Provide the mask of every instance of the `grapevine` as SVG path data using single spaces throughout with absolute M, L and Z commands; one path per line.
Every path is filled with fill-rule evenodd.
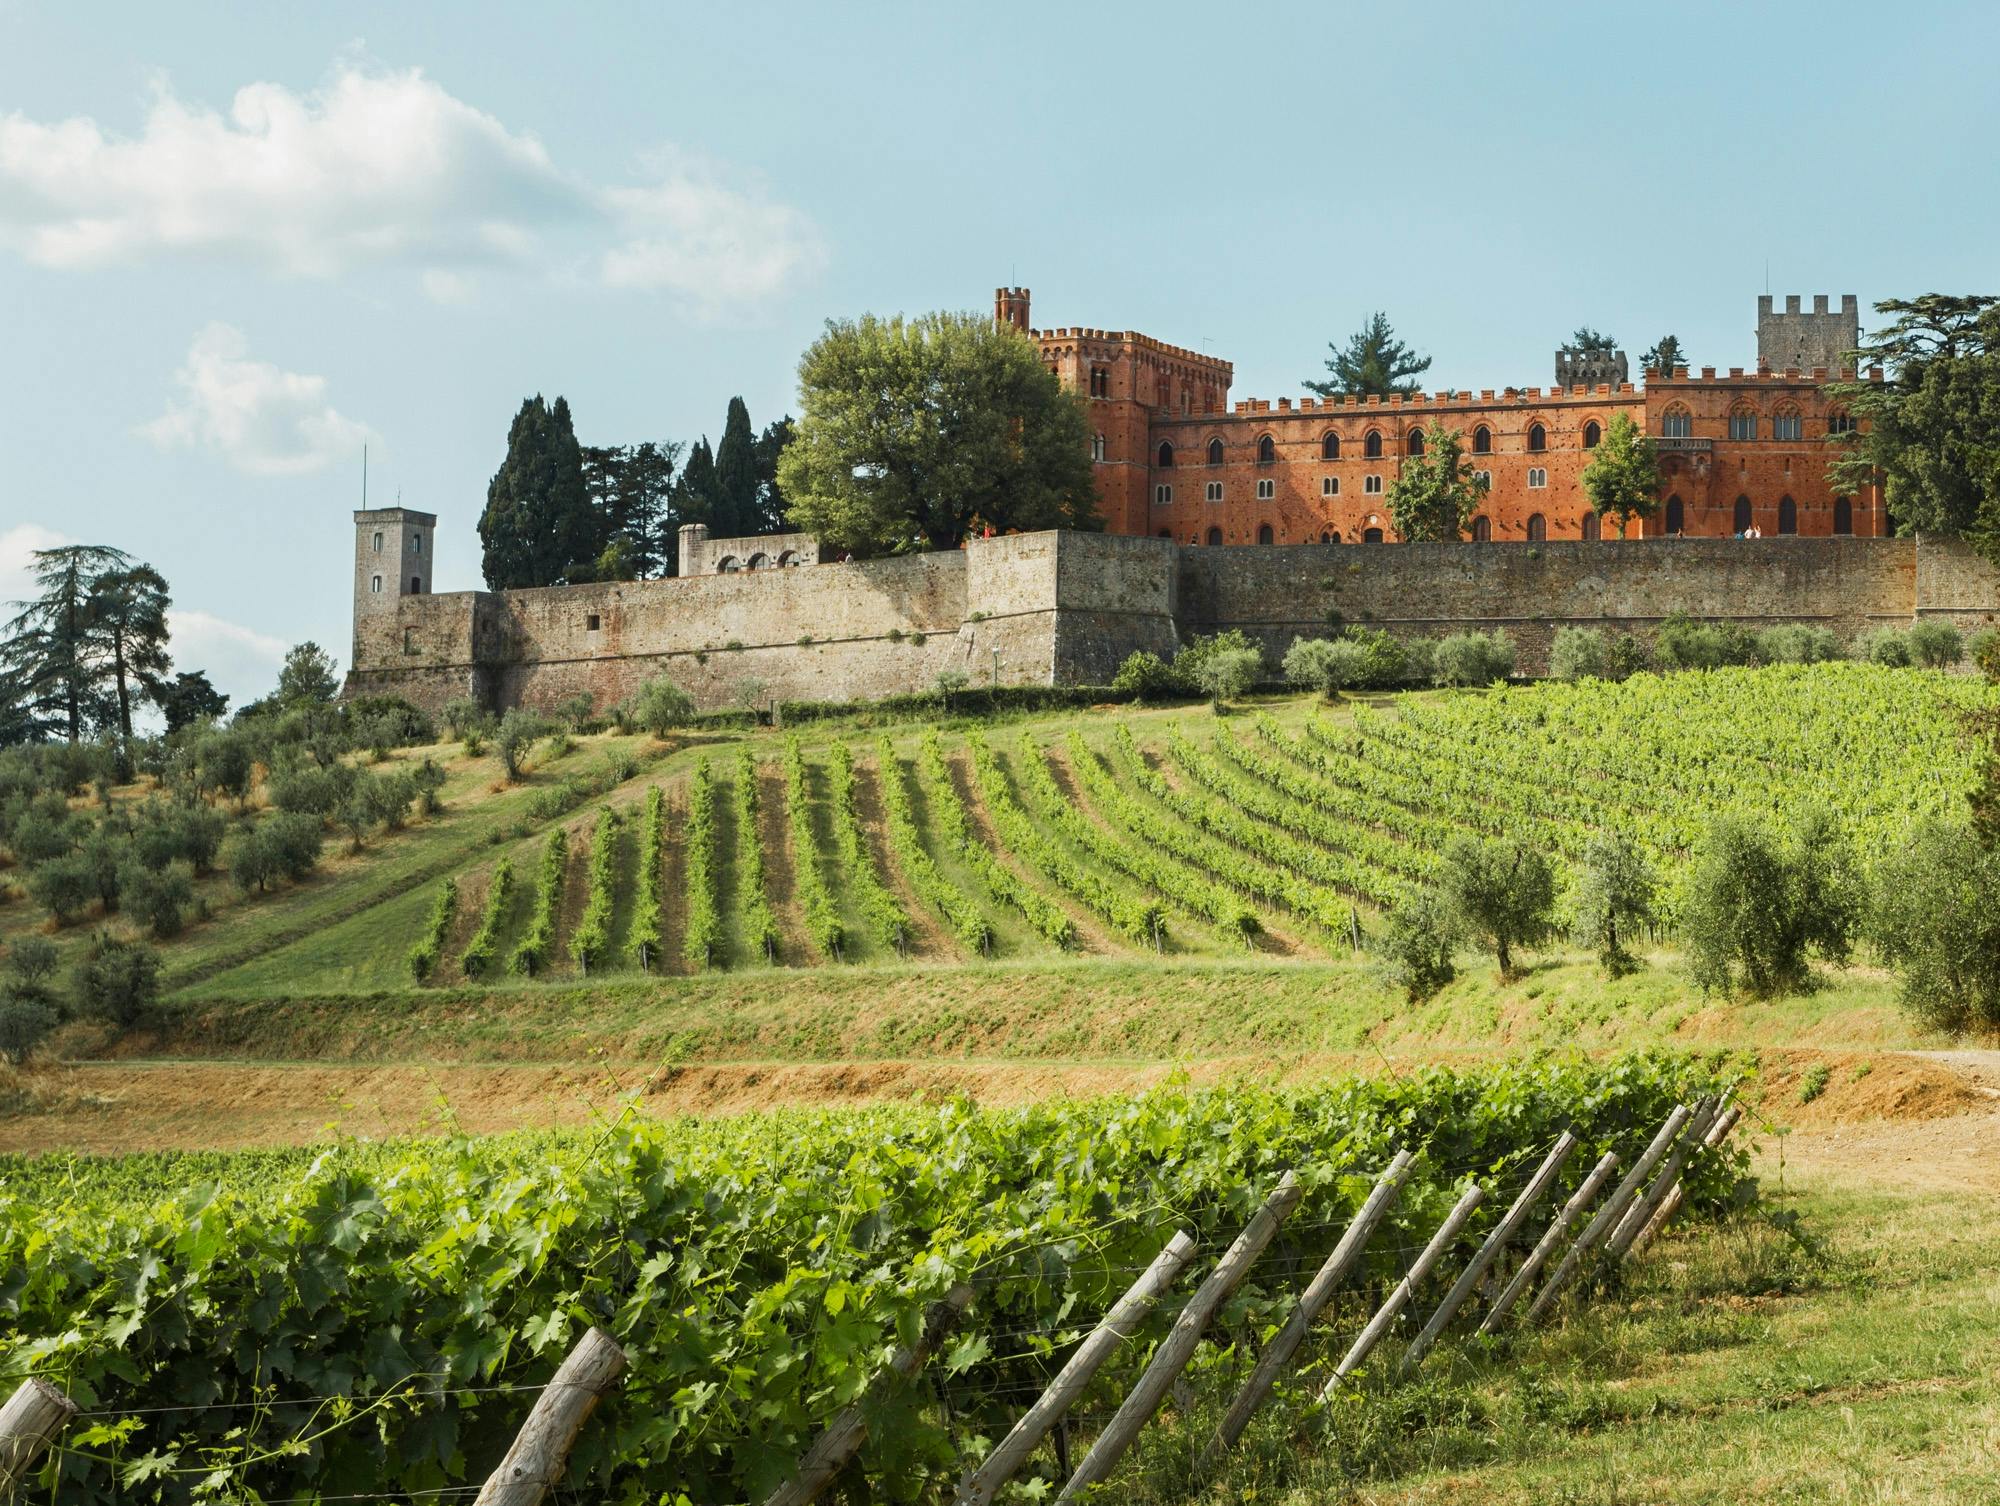
M 467 978 L 479 978 L 491 964 L 498 942 L 499 931 L 504 923 L 512 885 L 512 865 L 510 859 L 503 856 L 496 862 L 487 890 L 480 921 L 461 958 L 461 970 Z
M 512 971 L 530 977 L 547 962 L 553 950 L 569 850 L 567 829 L 559 826 L 550 831 L 544 842 L 538 866 L 535 900 L 528 927 L 511 954 L 509 965 Z
M 892 740 L 884 733 L 877 742 L 878 767 L 890 843 L 905 874 L 916 894 L 944 920 L 961 943 L 981 956 L 989 955 L 993 944 L 993 928 L 978 905 L 944 875 L 921 840 L 909 794 Z
M 795 856 L 796 886 L 804 913 L 806 928 L 816 949 L 827 958 L 839 961 L 845 940 L 845 928 L 821 870 L 804 760 L 798 738 L 788 735 L 784 756 L 788 813 Z
M 585 908 L 569 944 L 569 953 L 586 976 L 593 963 L 600 960 L 609 947 L 609 931 L 614 901 L 616 845 L 618 822 L 616 814 L 608 805 L 600 810 L 592 837 Z
M 457 880 L 448 875 L 440 884 L 425 924 L 424 932 L 409 954 L 408 961 L 413 978 L 420 983 L 426 980 L 435 969 L 456 912 L 457 900 Z
M 690 802 L 686 849 L 686 924 L 682 947 L 683 957 L 698 970 L 717 962 L 722 934 L 717 897 L 718 856 L 715 825 L 715 792 L 712 772 L 705 756 L 697 761 L 690 780 Z
M 1075 942 L 1075 927 L 1068 915 L 1010 871 L 978 837 L 945 760 L 941 739 L 935 727 L 925 728 L 920 745 L 919 770 L 929 811 L 942 829 L 948 847 L 967 864 L 996 899 L 1021 912 L 1038 933 L 1058 947 L 1067 949 Z
M 768 886 L 759 821 L 760 798 L 758 769 L 748 743 L 738 745 L 736 763 L 737 881 L 743 925 L 743 939 L 752 953 L 768 962 L 776 962 L 781 934 L 768 895 Z
M 643 971 L 649 970 L 652 961 L 661 949 L 660 911 L 661 907 L 660 879 L 663 859 L 665 816 L 664 792 L 657 784 L 647 789 L 645 816 L 640 843 L 633 918 L 627 944 L 628 950 Z
M 840 880 L 852 895 L 875 940 L 902 955 L 908 950 L 909 918 L 878 873 L 863 832 L 857 804 L 855 771 L 851 752 L 844 742 L 834 741 L 829 750 L 830 806 Z

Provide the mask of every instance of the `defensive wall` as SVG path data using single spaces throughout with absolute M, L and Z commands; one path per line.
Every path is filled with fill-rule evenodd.
M 1522 672 L 1542 673 L 1554 629 L 1577 624 L 1648 635 L 1672 613 L 1745 624 L 1820 623 L 1849 638 L 1871 627 L 1937 617 L 1972 629 L 2000 619 L 2000 574 L 1961 545 L 1873 538 L 1651 539 L 1624 541 L 1204 549 L 1143 537 L 1047 532 L 974 541 L 961 550 L 871 561 L 534 590 L 358 598 L 351 694 L 397 693 L 433 711 L 455 696 L 472 696 L 494 709 L 517 705 L 546 709 L 583 692 L 604 708 L 663 671 L 707 708 L 784 699 L 869 700 L 926 688 L 950 670 L 977 684 L 1103 684 L 1136 648 L 1168 655 L 1190 635 L 1240 627 L 1278 656 L 1296 636 L 1325 635 L 1334 620 L 1419 636 L 1504 627 L 1516 640 Z

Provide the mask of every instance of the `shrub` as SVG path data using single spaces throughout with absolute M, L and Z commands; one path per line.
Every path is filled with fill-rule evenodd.
M 1422 636 L 1399 640 L 1399 646 L 1402 657 L 1402 682 L 1412 685 L 1429 685 L 1435 682 L 1437 640 Z
M 1112 679 L 1112 690 L 1130 695 L 1143 702 L 1168 699 L 1189 694 L 1190 687 L 1174 667 L 1151 651 L 1139 650 L 1128 655 Z
M 45 1000 L 51 998 L 51 985 L 60 960 L 59 950 L 53 942 L 44 937 L 28 935 L 18 937 L 7 946 L 5 959 L 10 991 L 18 996 Z
M 342 708 L 349 730 L 349 739 L 354 746 L 392 748 L 430 744 L 437 740 L 436 727 L 420 709 L 404 698 L 392 695 L 359 696 Z
M 1249 653 L 1255 656 L 1256 670 L 1261 673 L 1262 657 L 1257 645 L 1240 629 L 1231 629 L 1221 633 L 1194 637 L 1175 654 L 1173 668 L 1183 684 L 1191 692 L 1201 693 L 1202 686 L 1198 676 L 1202 664 L 1211 657 L 1226 653 Z
M 135 861 L 128 863 L 124 874 L 125 908 L 132 917 L 146 926 L 155 938 L 168 939 L 179 934 L 195 901 L 192 866 L 183 859 L 156 867 Z
M 418 802 L 420 811 L 426 816 L 435 816 L 443 810 L 440 792 L 446 782 L 446 776 L 441 766 L 431 756 L 425 756 L 414 770 L 409 771 L 405 776 Z
M 1608 678 L 1608 653 L 1604 632 L 1595 628 L 1563 627 L 1557 630 L 1552 641 L 1549 659 L 1549 673 L 1552 678 L 1568 681 Z
M 1283 673 L 1290 684 L 1302 689 L 1315 690 L 1329 697 L 1363 684 L 1369 672 L 1369 655 L 1365 645 L 1346 639 L 1315 639 L 1295 638 L 1282 663 Z
M 1637 846 L 1624 834 L 1601 832 L 1592 837 L 1585 850 L 1578 882 L 1572 937 L 1576 944 L 1595 949 L 1607 973 L 1614 978 L 1631 973 L 1638 965 L 1628 946 L 1629 939 L 1652 919 L 1657 886 L 1649 864 Z
M 1753 653 L 1756 661 L 1763 664 L 1824 662 L 1841 657 L 1839 641 L 1832 631 L 1824 627 L 1800 624 L 1788 624 L 1762 630 L 1753 635 Z
M 1809 982 L 1808 953 L 1836 963 L 1846 962 L 1859 917 L 1858 887 L 1848 843 L 1829 813 L 1816 807 L 1802 814 L 1783 843 L 1739 818 L 1723 816 L 1712 827 L 1698 857 L 1680 924 L 1694 980 L 1705 992 L 1728 993 L 1740 987 L 1760 997 L 1801 989 Z
M 1887 667 L 1908 667 L 1914 662 L 1910 638 L 1908 633 L 1885 627 L 1863 635 L 1855 644 L 1856 656 L 1872 663 Z
M 694 698 L 663 675 L 658 675 L 644 682 L 630 699 L 628 713 L 632 723 L 648 731 L 656 738 L 665 738 L 674 729 L 686 725 L 695 715 Z
M 1985 628 L 1974 634 L 1967 644 L 1967 650 L 1973 663 L 1988 680 L 2000 683 L 2000 628 Z
M 1459 932 L 1494 952 L 1502 977 L 1512 976 L 1514 948 L 1539 944 L 1553 928 L 1554 873 L 1542 852 L 1516 839 L 1484 840 L 1461 834 L 1447 844 L 1438 873 L 1439 893 L 1457 919 Z
M 1925 1025 L 1950 1032 L 2000 1028 L 2000 903 L 2000 850 L 1982 846 L 1965 827 L 1930 822 L 1918 828 L 1903 847 L 1883 862 L 1876 876 L 1868 928 L 1878 952 L 1899 973 L 1901 1003 Z
M 1439 641 L 1435 653 L 1434 678 L 1440 685 L 1463 686 L 1487 685 L 1511 677 L 1515 663 L 1514 646 L 1504 631 L 1497 630 L 1490 634 L 1471 632 L 1452 634 Z
M 1206 655 L 1197 664 L 1193 677 L 1197 688 L 1214 704 L 1218 706 L 1243 694 L 1254 684 L 1261 669 L 1261 657 L 1255 649 L 1236 649 Z
M 101 933 L 94 937 L 78 963 L 74 979 L 74 998 L 77 1011 L 128 1028 L 143 1022 L 158 1000 L 160 961 L 156 950 L 143 942 L 126 942 Z
M 1798 1101 L 1802 1104 L 1810 1104 L 1823 1094 L 1831 1077 L 1831 1069 L 1825 1062 L 1812 1064 L 1802 1076 L 1798 1093 Z
M 518 781 L 521 776 L 527 755 L 533 744 L 547 733 L 547 725 L 538 715 L 515 707 L 503 716 L 495 733 L 495 747 L 502 764 L 504 775 L 508 782 Z
M 0 1057 L 12 1064 L 20 1064 L 60 1023 L 61 1015 L 54 1005 L 45 999 L 24 997 L 19 995 L 0 995 Z
M 447 701 L 441 709 L 440 716 L 451 738 L 455 740 L 463 740 L 483 732 L 488 727 L 491 718 L 472 697 L 458 697 Z
M 337 763 L 325 768 L 309 765 L 273 775 L 267 782 L 266 793 L 272 806 L 281 811 L 305 812 L 324 817 L 332 816 L 347 802 L 359 777 L 358 772 L 346 764 Z
M 1456 977 L 1453 956 L 1461 936 L 1453 909 L 1433 890 L 1417 890 L 1390 911 L 1384 935 L 1374 943 L 1385 978 L 1404 990 L 1409 1001 L 1417 1004 L 1433 996 Z
M 1746 629 L 1734 624 L 1697 623 L 1682 613 L 1667 618 L 1655 637 L 1652 652 L 1653 663 L 1663 671 L 1711 670 L 1750 662 L 1755 652 L 1754 641 Z
M 970 682 L 967 674 L 963 669 L 949 668 L 938 673 L 933 682 L 933 692 L 940 697 L 953 695 L 968 688 Z
M 1651 657 L 1645 644 L 1632 633 L 1621 633 L 1611 644 L 1607 654 L 1607 678 L 1621 681 L 1650 667 Z
M 81 853 L 71 853 L 42 862 L 28 872 L 26 883 L 27 890 L 35 902 L 47 910 L 52 920 L 59 926 L 67 925 L 97 897 L 92 865 Z
M 1402 683 L 1409 673 L 1409 657 L 1401 641 L 1385 629 L 1350 626 L 1344 630 L 1340 640 L 1356 645 L 1364 656 L 1364 674 L 1358 684 L 1367 688 L 1386 689 Z
M 589 731 L 595 716 L 595 700 L 588 692 L 581 692 L 559 702 L 555 708 L 555 715 L 573 733 L 581 734 Z
M 1916 662 L 1925 668 L 1940 669 L 1954 667 L 1963 657 L 1965 649 L 1964 635 L 1952 624 L 1935 621 L 1923 621 L 1914 625 L 1908 633 L 1909 649 Z

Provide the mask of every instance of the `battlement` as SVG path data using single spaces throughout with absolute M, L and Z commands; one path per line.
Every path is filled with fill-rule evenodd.
M 1233 374 L 1233 363 L 1227 360 L 1173 345 L 1133 331 L 1112 331 L 1082 327 L 1059 327 L 1027 331 L 1037 341 L 1097 342 L 1108 347 L 1127 347 L 1179 361 L 1225 376 Z
M 1839 315 L 1853 314 L 1858 318 L 1858 299 L 1856 294 L 1841 295 Z M 1813 307 L 1811 312 L 1816 315 L 1829 315 L 1829 295 L 1813 295 Z M 1784 313 L 1789 314 L 1800 314 L 1802 295 L 1786 295 Z M 1758 296 L 1758 312 L 1760 316 L 1773 313 L 1773 295 L 1766 294 Z
M 1810 370 L 1815 367 L 1839 368 L 1860 345 L 1858 297 L 1843 294 L 1838 311 L 1829 309 L 1829 295 L 1814 295 L 1811 311 L 1803 311 L 1801 295 L 1786 295 L 1782 312 L 1774 310 L 1773 296 L 1765 293 L 1757 299 L 1757 355 L 1759 368 Z

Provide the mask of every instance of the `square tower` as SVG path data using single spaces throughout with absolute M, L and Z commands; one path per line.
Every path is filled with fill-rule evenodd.
M 1852 365 L 1852 353 L 1860 346 L 1860 325 L 1857 295 L 1842 295 L 1838 311 L 1830 310 L 1828 295 L 1814 295 L 1811 311 L 1801 310 L 1801 295 L 1787 295 L 1783 312 L 1775 311 L 1771 294 L 1758 297 L 1757 339 L 1759 369 L 1777 371 L 1796 370 L 1806 374 L 1819 367 L 1834 372 Z
M 399 507 L 356 511 L 354 600 L 355 656 L 349 663 L 360 663 L 364 623 L 394 612 L 401 598 L 431 594 L 435 515 Z

